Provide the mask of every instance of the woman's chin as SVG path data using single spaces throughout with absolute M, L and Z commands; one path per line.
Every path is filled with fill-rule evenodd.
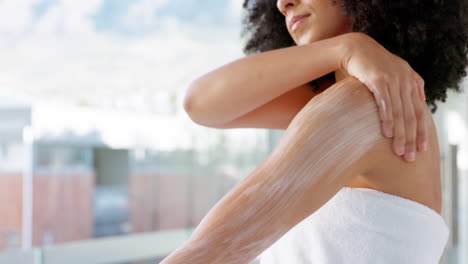
M 302 45 L 310 44 L 317 41 L 317 39 L 312 37 L 310 34 L 303 34 L 294 39 L 297 46 Z
M 296 41 L 295 42 L 297 46 L 304 45 L 312 43 L 312 41 L 301 39 L 300 39 Z
M 297 46 L 310 44 L 316 41 L 299 41 L 301 42 L 296 42 L 296 44 Z

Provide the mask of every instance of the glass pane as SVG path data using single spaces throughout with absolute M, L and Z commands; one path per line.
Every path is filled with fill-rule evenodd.
M 135 150 L 131 152 L 131 171 L 129 181 L 130 194 L 131 224 L 134 232 L 152 231 L 170 229 L 182 229 L 196 226 L 216 202 L 243 177 L 266 157 L 268 147 L 267 134 L 263 131 L 213 131 L 209 129 L 200 129 L 204 133 L 199 136 L 195 134 L 191 137 L 197 144 L 201 144 L 196 148 L 187 150 L 181 149 L 175 149 L 170 151 L 156 150 Z M 240 144 L 248 139 L 254 144 Z M 202 139 L 209 137 L 213 142 L 208 142 Z
M 7 97 L 0 97 L 0 205 L 0 252 L 5 251 L 13 251 L 21 248 L 22 220 L 22 205 L 23 201 L 22 190 L 22 179 L 25 168 L 27 150 L 24 146 L 23 141 L 23 128 L 29 126 L 31 109 L 21 100 L 17 100 Z
M 32 238 L 33 246 L 41 246 L 83 239 L 89 239 L 93 237 L 93 203 L 95 174 L 92 163 L 92 149 L 88 147 L 47 143 L 37 143 L 35 147 L 35 157 L 32 194 L 33 192 Z
M 0 199 L 2 203 L 0 225 L 0 250 L 50 246 L 76 241 L 147 232 L 194 227 L 220 198 L 265 158 L 274 141 L 271 131 L 253 129 L 221 130 L 199 126 L 190 119 L 182 106 L 189 82 L 218 66 L 243 56 L 239 33 L 241 1 L 129 1 L 46 1 L 19 4 L 14 1 L 2 7 L 0 15 L 11 18 L 15 27 L 0 26 L 1 44 L 0 78 L 4 87 L 0 104 Z

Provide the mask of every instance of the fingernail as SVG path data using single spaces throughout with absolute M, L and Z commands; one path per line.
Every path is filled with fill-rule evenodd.
M 404 154 L 405 152 L 405 147 L 399 147 L 398 149 L 398 153 L 396 153 L 400 156 Z
M 393 129 L 391 129 L 387 127 L 384 128 L 385 136 L 389 138 L 393 137 Z
M 423 150 L 424 146 L 423 145 L 425 144 L 421 143 L 419 144 L 418 145 L 417 151 L 424 151 L 424 148 Z
M 416 160 L 415 159 L 415 153 L 413 152 L 409 152 L 411 153 L 407 153 L 406 156 L 407 160 L 412 161 Z
M 384 128 L 384 131 L 385 137 L 389 138 L 390 137 L 389 130 L 386 128 Z
M 422 145 L 422 150 L 425 151 L 427 150 L 427 142 L 424 142 Z
M 387 137 L 391 138 L 392 136 L 393 138 L 393 130 L 392 129 L 386 128 L 385 130 Z
M 384 121 L 385 120 L 387 120 L 386 112 L 386 108 L 385 101 L 383 100 L 381 100 L 381 104 L 383 116 Z

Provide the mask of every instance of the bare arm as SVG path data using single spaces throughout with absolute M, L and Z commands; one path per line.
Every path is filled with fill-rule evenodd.
M 184 100 L 184 108 L 194 122 L 208 126 L 214 126 L 226 123 L 247 113 L 283 94 L 335 70 L 342 67 L 342 61 L 348 51 L 348 38 L 351 32 L 334 37 L 308 44 L 269 51 L 239 59 L 210 72 L 193 81 L 190 85 Z
M 322 91 L 315 92 L 310 84 L 305 84 L 293 89 L 263 105 L 247 113 L 228 122 L 211 126 L 210 127 L 222 129 L 241 128 L 252 128 L 275 129 L 286 130 L 293 119 L 299 112 L 314 96 L 318 95 Z
M 381 133 L 377 107 L 372 95 L 364 85 L 351 76 L 334 85 L 310 101 L 298 114 L 291 123 L 275 149 L 255 170 L 237 185 L 216 204 L 202 220 L 188 241 L 160 263 L 169 264 L 190 263 L 194 264 L 217 263 L 234 264 L 249 263 L 302 220 L 317 210 L 331 198 L 356 175 L 366 172 L 372 167 L 375 147 L 386 142 Z

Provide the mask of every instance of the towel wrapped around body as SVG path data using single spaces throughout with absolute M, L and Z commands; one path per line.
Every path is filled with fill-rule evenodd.
M 336 195 L 320 208 L 289 231 L 261 254 L 258 258 L 261 264 L 359 264 L 438 264 L 443 253 L 449 236 L 449 229 L 442 216 L 432 209 L 420 203 L 398 196 L 372 189 L 343 187 Z

